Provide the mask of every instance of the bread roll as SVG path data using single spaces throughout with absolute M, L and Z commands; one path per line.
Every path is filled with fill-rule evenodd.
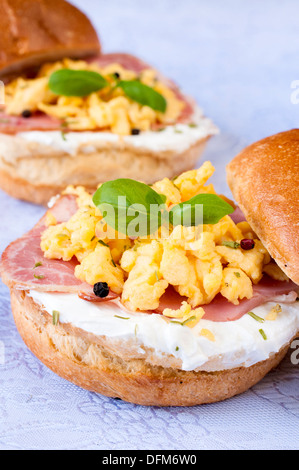
M 235 199 L 244 213 L 247 220 L 277 263 L 290 279 L 299 285 L 299 152 L 299 129 L 293 129 L 264 139 L 251 145 L 242 151 L 227 167 L 227 180 Z
M 48 61 L 56 61 L 65 57 L 72 58 L 81 58 L 100 54 L 100 46 L 97 34 L 88 18 L 74 6 L 63 0 L 0 0 L 0 27 L 1 31 L 0 40 L 0 79 L 6 81 L 17 73 L 40 65 Z

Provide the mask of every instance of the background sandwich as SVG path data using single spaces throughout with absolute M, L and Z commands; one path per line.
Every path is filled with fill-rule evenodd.
M 95 31 L 89 20 L 73 6 L 62 0 L 0 0 L 0 6 L 3 13 L 0 18 L 1 38 L 0 79 L 6 83 L 6 105 L 0 116 L 0 187 L 13 196 L 33 202 L 46 204 L 50 197 L 60 192 L 69 184 L 81 185 L 94 190 L 99 182 L 121 177 L 129 177 L 151 183 L 164 176 L 172 177 L 187 169 L 191 169 L 202 152 L 209 137 L 217 132 L 216 128 L 191 99 L 183 94 L 173 82 L 163 77 L 152 67 L 140 60 L 127 54 L 102 54 L 100 44 Z

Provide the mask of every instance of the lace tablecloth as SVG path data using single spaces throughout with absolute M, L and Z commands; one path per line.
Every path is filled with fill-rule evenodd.
M 90 0 L 74 2 L 86 10 L 92 17 L 101 34 L 105 51 L 125 50 L 139 55 L 175 79 L 200 103 L 221 129 L 222 133 L 211 141 L 204 156 L 218 167 L 214 182 L 218 191 L 229 195 L 225 180 L 225 164 L 245 145 L 272 133 L 298 126 L 299 106 L 291 103 L 292 81 L 299 80 L 297 59 L 299 50 L 298 21 L 299 7 L 296 1 L 255 1 L 248 2 L 183 0 L 120 1 L 98 2 Z M 238 449 L 286 449 L 299 448 L 299 367 L 291 364 L 290 357 L 286 358 L 277 370 L 269 374 L 262 382 L 246 393 L 223 403 L 187 409 L 173 409 L 143 408 L 89 393 L 59 378 L 46 368 L 27 350 L 17 332 L 11 315 L 8 288 L 0 284 L 0 449 L 147 449 L 151 450 Z M 42 208 L 14 200 L 0 192 L 1 217 L 0 250 L 31 227 L 43 213 Z

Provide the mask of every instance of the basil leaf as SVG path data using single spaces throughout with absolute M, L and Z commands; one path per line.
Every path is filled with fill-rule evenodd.
M 102 89 L 108 85 L 107 80 L 102 76 L 96 72 L 81 70 L 62 69 L 55 72 L 50 76 L 49 83 L 49 87 L 52 92 L 58 95 L 67 96 L 84 97 Z
M 132 80 L 130 81 L 119 81 L 118 85 L 130 99 L 139 103 L 140 104 L 148 106 L 153 109 L 160 112 L 165 113 L 167 108 L 167 102 L 165 98 L 159 93 L 152 88 L 144 84 L 137 80 Z
M 130 179 L 119 179 L 102 184 L 93 197 L 94 205 L 99 208 L 107 224 L 118 232 L 133 238 L 140 236 L 148 235 L 155 232 L 162 224 L 162 212 L 166 211 L 165 198 L 147 185 Z M 153 210 L 153 206 L 158 210 Z
M 187 201 L 173 207 L 170 212 L 170 222 L 174 225 L 196 226 L 202 223 L 205 224 L 216 224 L 226 215 L 228 215 L 234 212 L 234 208 L 218 196 L 213 194 L 200 194 Z M 202 213 L 202 221 L 200 220 Z

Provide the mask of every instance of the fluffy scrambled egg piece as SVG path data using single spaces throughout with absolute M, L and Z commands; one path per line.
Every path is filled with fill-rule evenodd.
M 247 222 L 235 224 L 230 216 L 225 216 L 217 224 L 194 227 L 175 226 L 166 236 L 159 231 L 155 235 L 135 239 L 123 238 L 119 239 L 111 235 L 99 210 L 94 206 L 91 195 L 82 188 L 69 187 L 66 193 L 77 196 L 78 211 L 65 223 L 57 224 L 55 217 L 47 216 L 48 228 L 42 235 L 41 246 L 46 258 L 69 260 L 75 257 L 79 263 L 75 271 L 76 277 L 92 285 L 98 282 L 107 282 L 110 288 L 121 296 L 122 303 L 132 311 L 153 311 L 159 307 L 160 299 L 171 285 L 182 297 L 182 306 L 179 310 L 164 309 L 164 318 L 168 321 L 172 319 L 190 327 L 195 326 L 204 315 L 204 305 L 209 303 L 219 294 L 235 305 L 245 298 L 250 299 L 253 294 L 253 285 L 259 282 L 264 272 L 276 279 L 281 278 L 281 271 L 271 260 L 270 256 Z M 170 207 L 201 193 L 215 194 L 214 186 L 206 183 L 215 170 L 210 162 L 205 162 L 200 169 L 184 173 L 173 181 L 166 178 L 154 184 L 153 189 L 166 196 L 166 206 Z M 245 252 L 241 247 L 241 240 L 250 236 L 254 239 L 254 248 Z
M 99 282 L 106 282 L 113 291 L 118 294 L 122 293 L 124 285 L 124 274 L 120 267 L 116 266 L 112 258 L 110 248 L 99 244 L 98 243 L 94 250 L 89 253 L 75 269 L 75 276 L 79 279 L 93 285 Z
M 6 86 L 5 92 L 6 96 L 6 114 L 21 115 L 24 110 L 35 112 L 40 111 L 52 117 L 62 120 L 64 129 L 76 131 L 91 131 L 96 129 L 107 130 L 119 135 L 130 135 L 133 128 L 142 131 L 148 131 L 156 124 L 166 125 L 176 123 L 185 106 L 184 102 L 177 98 L 176 93 L 158 79 L 156 71 L 148 68 L 139 74 L 124 68 L 117 63 L 102 67 L 94 63 L 90 64 L 84 61 L 74 61 L 67 58 L 59 62 L 44 65 L 40 70 L 37 77 L 33 79 L 18 78 Z M 107 80 L 112 87 L 105 88 L 86 97 L 76 97 L 58 96 L 49 89 L 49 79 L 52 73 L 64 69 L 91 71 L 99 73 Z M 157 112 L 148 106 L 141 105 L 127 97 L 121 88 L 114 87 L 116 73 L 121 80 L 134 80 L 138 79 L 144 84 L 151 87 L 165 98 L 167 103 L 166 113 Z

